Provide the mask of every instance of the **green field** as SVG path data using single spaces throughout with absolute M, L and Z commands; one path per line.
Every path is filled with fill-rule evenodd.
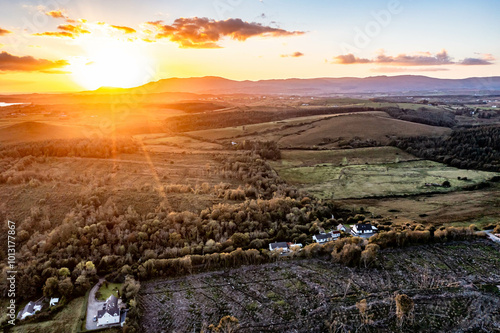
M 419 194 L 434 192 L 449 192 L 486 181 L 492 178 L 497 173 L 457 169 L 435 162 L 424 160 L 411 160 L 408 154 L 396 155 L 396 151 L 389 147 L 382 148 L 356 149 L 347 151 L 325 152 L 306 152 L 301 162 L 299 155 L 284 155 L 284 160 L 274 164 L 275 169 L 284 180 L 299 187 L 320 198 L 333 198 L 337 199 Z M 426 183 L 441 184 L 445 181 L 449 181 L 451 185 L 449 188 L 430 186 L 426 186 Z M 467 177 L 468 181 L 458 180 L 458 177 Z
M 22 325 L 17 325 L 11 328 L 9 332 L 14 333 L 64 333 L 77 332 L 77 327 L 79 318 L 82 314 L 82 309 L 84 301 L 84 297 L 80 297 L 73 300 L 65 306 L 65 308 L 55 315 L 52 320 L 45 321 L 38 323 L 33 323 Z
M 107 282 L 109 283 L 103 283 L 99 289 L 98 291 L 100 294 L 99 300 L 103 301 L 110 297 L 112 294 L 117 297 L 119 296 L 118 294 L 118 290 L 120 289 L 122 284 L 120 283 L 111 283 Z

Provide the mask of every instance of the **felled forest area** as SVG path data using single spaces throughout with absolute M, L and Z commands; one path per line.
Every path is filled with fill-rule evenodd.
M 146 314 L 141 322 L 143 331 L 188 332 L 204 330 L 210 332 L 209 326 L 218 324 L 220 319 L 230 315 L 232 328 L 239 328 L 238 332 L 351 332 L 355 331 L 374 332 L 399 332 L 420 331 L 447 332 L 461 330 L 494 330 L 500 318 L 500 296 L 494 285 L 500 281 L 500 270 L 497 265 L 500 255 L 498 246 L 484 241 L 474 241 L 383 250 L 379 255 L 379 260 L 370 268 L 350 268 L 332 262 L 328 256 L 323 259 L 296 260 L 188 276 L 181 279 L 162 279 L 143 283 L 138 297 L 141 310 Z

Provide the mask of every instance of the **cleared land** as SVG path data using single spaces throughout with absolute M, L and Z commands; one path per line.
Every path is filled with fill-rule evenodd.
M 385 147 L 383 148 L 374 148 L 336 151 L 327 153 L 311 151 L 306 154 L 303 162 L 298 155 L 290 154 L 285 154 L 283 161 L 275 162 L 274 166 L 280 176 L 288 182 L 306 190 L 320 198 L 331 198 L 338 199 L 409 195 L 437 192 L 449 192 L 486 181 L 497 175 L 496 173 L 468 170 L 464 170 L 448 167 L 442 164 L 425 160 L 411 160 L 411 155 Z M 439 186 L 429 186 L 425 184 L 441 184 L 445 181 L 449 181 L 451 186 L 447 188 Z M 466 177 L 468 181 L 458 180 L 458 177 Z M 318 163 L 321 159 L 324 163 Z
M 180 332 L 198 331 L 205 325 L 218 322 L 222 316 L 231 315 L 239 319 L 242 332 L 326 332 L 330 323 L 351 330 L 360 329 L 361 318 L 355 304 L 364 298 L 368 301 L 368 312 L 376 321 L 371 325 L 361 325 L 369 332 L 384 332 L 397 331 L 394 300 L 395 292 L 408 294 L 415 302 L 414 325 L 405 327 L 410 330 L 433 331 L 455 331 L 463 327 L 469 328 L 481 325 L 488 330 L 498 325 L 500 300 L 497 285 L 500 280 L 500 247 L 488 241 L 479 241 L 474 243 L 457 243 L 381 251 L 379 267 L 369 270 L 351 269 L 334 264 L 326 260 L 309 260 L 282 262 L 227 271 L 201 274 L 179 279 L 150 281 L 142 284 L 139 300 L 143 312 L 142 327 L 145 331 Z

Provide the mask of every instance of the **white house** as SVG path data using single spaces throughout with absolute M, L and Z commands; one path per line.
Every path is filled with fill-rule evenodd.
M 314 241 L 321 244 L 324 243 L 328 242 L 333 241 L 340 237 L 340 231 L 332 231 L 328 233 L 321 233 L 317 235 L 314 235 L 313 238 Z
M 118 298 L 113 295 L 111 295 L 106 301 L 104 309 L 97 311 L 97 326 L 100 326 L 116 324 L 120 322 L 120 310 L 118 306 Z
M 276 242 L 274 243 L 270 243 L 269 246 L 269 250 L 272 251 L 289 252 L 288 243 L 284 242 Z
M 337 227 L 337 231 L 342 231 L 346 232 L 346 229 L 343 224 L 339 224 Z
M 51 307 L 57 305 L 59 302 L 59 298 L 51 298 L 49 304 Z
M 19 312 L 18 317 L 19 319 L 24 320 L 26 317 L 34 315 L 36 312 L 41 311 L 42 307 L 42 303 L 40 302 L 36 302 L 30 301 L 24 308 L 23 310 Z
M 351 225 L 351 233 L 353 236 L 368 237 L 372 236 L 374 234 L 378 231 L 378 229 L 370 224 L 366 223 L 358 223 L 360 224 Z

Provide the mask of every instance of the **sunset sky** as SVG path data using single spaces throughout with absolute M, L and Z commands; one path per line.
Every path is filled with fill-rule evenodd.
M 278 78 L 353 77 L 412 74 L 444 78 L 457 78 L 500 75 L 500 2 L 493 0 L 463 1 L 398 0 L 361 0 L 357 1 L 335 0 L 301 1 L 295 0 L 113 0 L 75 0 L 5 1 L 0 2 L 0 93 L 77 91 L 95 89 L 101 86 L 132 87 L 163 78 L 175 77 L 216 76 L 239 80 L 253 80 Z

